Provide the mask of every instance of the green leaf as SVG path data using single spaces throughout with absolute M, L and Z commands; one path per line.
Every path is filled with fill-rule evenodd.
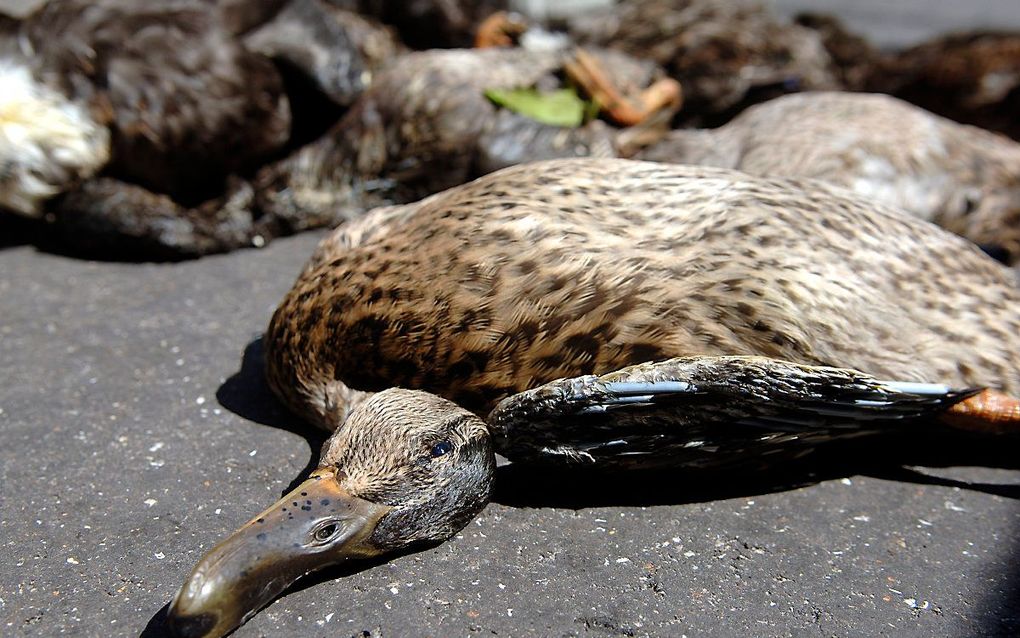
M 580 126 L 584 122 L 586 113 L 590 110 L 589 103 L 579 97 L 573 89 L 568 88 L 542 93 L 533 88 L 520 88 L 511 90 L 489 89 L 485 91 L 486 97 L 496 104 L 537 121 L 555 126 L 572 127 Z

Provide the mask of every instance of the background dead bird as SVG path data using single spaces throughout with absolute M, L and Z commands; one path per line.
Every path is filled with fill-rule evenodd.
M 581 156 L 615 156 L 611 127 L 597 120 L 575 129 L 548 125 L 498 107 L 486 95 L 486 90 L 560 86 L 564 65 L 573 59 L 573 50 L 480 49 L 419 51 L 396 60 L 327 135 L 283 160 L 262 170 L 255 181 L 259 209 L 296 229 L 332 224 L 357 216 L 373 206 L 410 201 L 466 181 L 491 170 L 525 160 Z M 662 76 L 656 66 L 616 52 L 590 51 L 611 78 L 623 78 L 637 87 L 647 87 Z
M 718 126 L 747 106 L 793 91 L 841 88 L 835 68 L 817 32 L 781 19 L 755 1 L 701 0 L 634 0 L 603 10 L 584 13 L 568 20 L 567 31 L 578 44 L 613 48 L 657 63 L 684 87 L 685 107 L 678 115 L 679 122 L 695 126 Z
M 1020 127 L 1016 115 L 1020 110 L 1020 32 L 973 31 L 939 37 L 882 59 L 873 71 L 867 85 L 868 90 L 889 93 L 951 119 L 1006 134 L 1020 141 Z
M 9 20 L 3 30 L 0 80 L 8 89 L 0 100 L 0 178 L 8 185 L 0 205 L 17 212 L 46 218 L 39 230 L 44 242 L 54 239 L 65 249 L 95 256 L 142 259 L 183 258 L 263 244 L 289 225 L 274 223 L 253 207 L 251 187 L 240 182 L 259 166 L 325 131 L 371 80 L 375 71 L 400 49 L 390 33 L 369 20 L 313 0 L 271 3 L 252 8 L 247 0 L 212 4 L 190 0 L 168 0 L 155 3 L 109 0 L 98 3 L 54 0 L 21 21 Z M 102 180 L 89 181 L 101 171 Z

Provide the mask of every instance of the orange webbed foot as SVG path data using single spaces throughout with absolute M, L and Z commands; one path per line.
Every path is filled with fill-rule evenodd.
M 955 428 L 971 431 L 992 434 L 1020 434 L 1020 400 L 997 390 L 986 389 L 954 405 L 941 416 L 941 420 Z
M 474 44 L 476 48 L 508 47 L 515 46 L 518 39 L 528 28 L 528 24 L 525 18 L 519 14 L 503 11 L 498 11 L 482 21 L 477 30 Z
M 660 79 L 634 97 L 624 94 L 608 76 L 594 57 L 583 49 L 577 49 L 572 59 L 564 65 L 569 77 L 580 86 L 596 101 L 611 120 L 623 126 L 633 126 L 643 122 L 653 114 L 665 108 L 677 109 L 682 101 L 682 91 L 679 83 L 670 78 Z

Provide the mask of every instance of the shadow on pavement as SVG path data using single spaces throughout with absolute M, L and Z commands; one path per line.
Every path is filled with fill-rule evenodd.
M 170 605 L 169 601 L 158 611 L 152 616 L 143 630 L 139 633 L 139 638 L 172 638 L 173 634 L 170 630 L 166 620 L 166 614 Z
M 33 243 L 44 231 L 44 226 L 42 222 L 25 218 L 19 215 L 0 211 L 0 250 Z
M 738 466 L 721 469 L 671 469 L 612 471 L 601 472 L 577 467 L 539 467 L 510 464 L 498 468 L 493 502 L 515 507 L 563 507 L 577 509 L 586 507 L 672 505 L 760 495 L 791 490 L 823 481 L 857 475 L 921 484 L 957 487 L 1020 500 L 1020 485 L 972 483 L 932 475 L 914 467 L 980 466 L 1018 469 L 1020 461 L 1011 446 L 998 444 L 999 440 L 946 434 L 919 441 L 914 437 L 902 436 L 839 442 L 808 455 L 767 467 Z
M 306 439 L 313 453 L 306 466 L 281 494 L 288 492 L 299 484 L 309 472 L 317 466 L 319 451 L 329 434 L 310 425 L 291 413 L 274 395 L 265 379 L 263 338 L 261 337 L 246 345 L 240 368 L 217 389 L 216 398 L 222 407 L 249 421 L 294 433 Z

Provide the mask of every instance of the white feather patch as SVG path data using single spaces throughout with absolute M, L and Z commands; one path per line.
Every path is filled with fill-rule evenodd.
M 28 69 L 12 60 L 0 60 L 0 206 L 27 216 L 38 216 L 45 201 L 70 187 L 78 181 L 91 177 L 105 165 L 109 158 L 109 131 L 93 121 L 84 107 L 71 101 L 58 92 L 37 82 Z

